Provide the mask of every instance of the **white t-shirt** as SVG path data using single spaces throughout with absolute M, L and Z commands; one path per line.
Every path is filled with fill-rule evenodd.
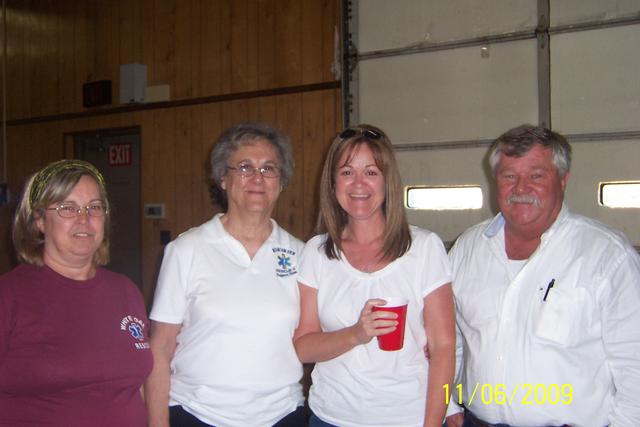
M 302 368 L 291 341 L 299 319 L 299 295 L 296 280 L 299 254 L 303 244 L 272 221 L 273 231 L 252 260 L 241 243 L 225 231 L 218 215 L 211 220 L 184 233 L 166 247 L 150 318 L 156 321 L 182 325 L 171 367 L 170 405 L 180 405 L 204 422 L 218 426 L 270 426 L 304 403 L 301 387 Z
M 326 332 L 338 330 L 355 324 L 366 301 L 378 297 L 403 297 L 409 300 L 403 350 L 389 352 L 380 350 L 375 338 L 365 345 L 360 345 L 329 361 L 317 363 L 312 374 L 313 384 L 310 391 L 309 404 L 314 413 L 324 421 L 343 427 L 370 426 L 422 426 L 425 412 L 428 371 L 428 363 L 423 350 L 426 343 L 423 315 L 424 298 L 438 287 L 451 281 L 450 265 L 441 240 L 434 233 L 411 226 L 412 244 L 408 252 L 381 270 L 373 273 L 364 273 L 352 267 L 345 259 L 329 260 L 324 253 L 323 245 L 327 235 L 316 236 L 307 243 L 301 257 L 298 280 L 303 284 L 318 289 L 318 310 L 322 330 Z

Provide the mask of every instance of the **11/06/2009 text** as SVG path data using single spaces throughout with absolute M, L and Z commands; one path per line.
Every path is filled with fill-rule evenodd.
M 451 400 L 461 405 L 470 406 L 476 397 L 480 398 L 483 404 L 488 405 L 494 404 L 501 405 L 511 405 L 515 402 L 524 405 L 542 405 L 549 404 L 554 405 L 559 404 L 568 405 L 572 403 L 573 397 L 573 386 L 569 384 L 518 384 L 510 391 L 505 384 L 484 384 L 476 383 L 468 401 L 463 400 L 463 384 L 456 384 L 451 391 L 449 384 L 442 385 L 445 392 L 445 403 L 448 405 Z

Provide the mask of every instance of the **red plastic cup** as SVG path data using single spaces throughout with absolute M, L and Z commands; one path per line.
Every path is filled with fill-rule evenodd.
M 379 348 L 384 351 L 396 351 L 403 348 L 403 346 L 407 308 L 408 303 L 407 299 L 398 297 L 386 297 L 382 298 L 387 302 L 385 305 L 379 305 L 372 308 L 373 311 L 387 311 L 396 313 L 398 316 L 397 318 L 398 324 L 395 330 L 386 334 L 377 336 L 378 344 Z

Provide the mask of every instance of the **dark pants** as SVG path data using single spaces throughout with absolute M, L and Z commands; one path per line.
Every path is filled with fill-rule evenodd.
M 172 406 L 169 408 L 170 416 L 170 423 L 171 427 L 216 427 L 205 423 L 186 411 L 180 406 Z M 303 407 L 299 407 L 293 412 L 292 412 L 275 424 L 274 427 L 307 427 L 305 412 Z
M 491 424 L 485 422 L 477 418 L 474 414 L 469 411 L 466 411 L 462 427 L 515 427 L 508 424 L 503 423 Z M 553 426 L 540 426 L 543 427 L 555 427 Z M 564 427 L 566 426 L 559 426 Z
M 339 427 L 324 421 L 319 418 L 314 414 L 312 413 L 310 418 L 309 421 L 309 427 Z

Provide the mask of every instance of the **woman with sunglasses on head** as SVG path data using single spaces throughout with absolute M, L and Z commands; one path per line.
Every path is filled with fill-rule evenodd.
M 442 425 L 446 408 L 443 385 L 451 383 L 454 371 L 455 328 L 450 266 L 441 240 L 429 231 L 408 225 L 402 203 L 402 191 L 398 168 L 390 141 L 380 129 L 366 124 L 344 130 L 331 144 L 321 177 L 319 228 L 320 234 L 307 243 L 301 257 L 298 277 L 301 302 L 301 319 L 293 343 L 302 362 L 316 362 L 312 377 L 309 404 L 313 412 L 309 427 L 339 426 L 344 427 L 377 426 L 438 427 Z M 373 307 L 386 303 L 381 297 L 400 297 L 408 300 L 404 346 L 398 351 L 381 351 L 373 338 L 394 331 L 398 323 L 396 314 L 386 311 L 373 311 Z M 428 350 L 429 360 L 424 355 L 425 345 Z
M 142 427 L 147 425 L 147 415 L 141 392 L 142 384 L 152 368 L 152 357 L 147 339 L 148 322 L 142 297 L 138 289 L 128 278 L 100 267 L 109 262 L 109 202 L 103 177 L 95 167 L 81 160 L 61 160 L 45 167 L 29 179 L 16 214 L 13 231 L 13 241 L 21 264 L 0 278 L 0 426 L 105 426 Z
M 293 348 L 292 338 L 299 316 L 299 296 L 296 282 L 297 260 L 303 243 L 278 226 L 271 216 L 280 192 L 289 182 L 293 173 L 293 159 L 288 137 L 269 125 L 246 123 L 234 126 L 221 135 L 211 154 L 212 177 L 217 186 L 213 194 L 224 199 L 216 201 L 227 209 L 202 225 L 184 233 L 167 246 L 158 281 L 151 317 L 152 321 L 151 345 L 155 360 L 154 370 L 145 389 L 152 426 L 213 426 L 296 427 L 305 425 L 301 385 L 302 367 Z

